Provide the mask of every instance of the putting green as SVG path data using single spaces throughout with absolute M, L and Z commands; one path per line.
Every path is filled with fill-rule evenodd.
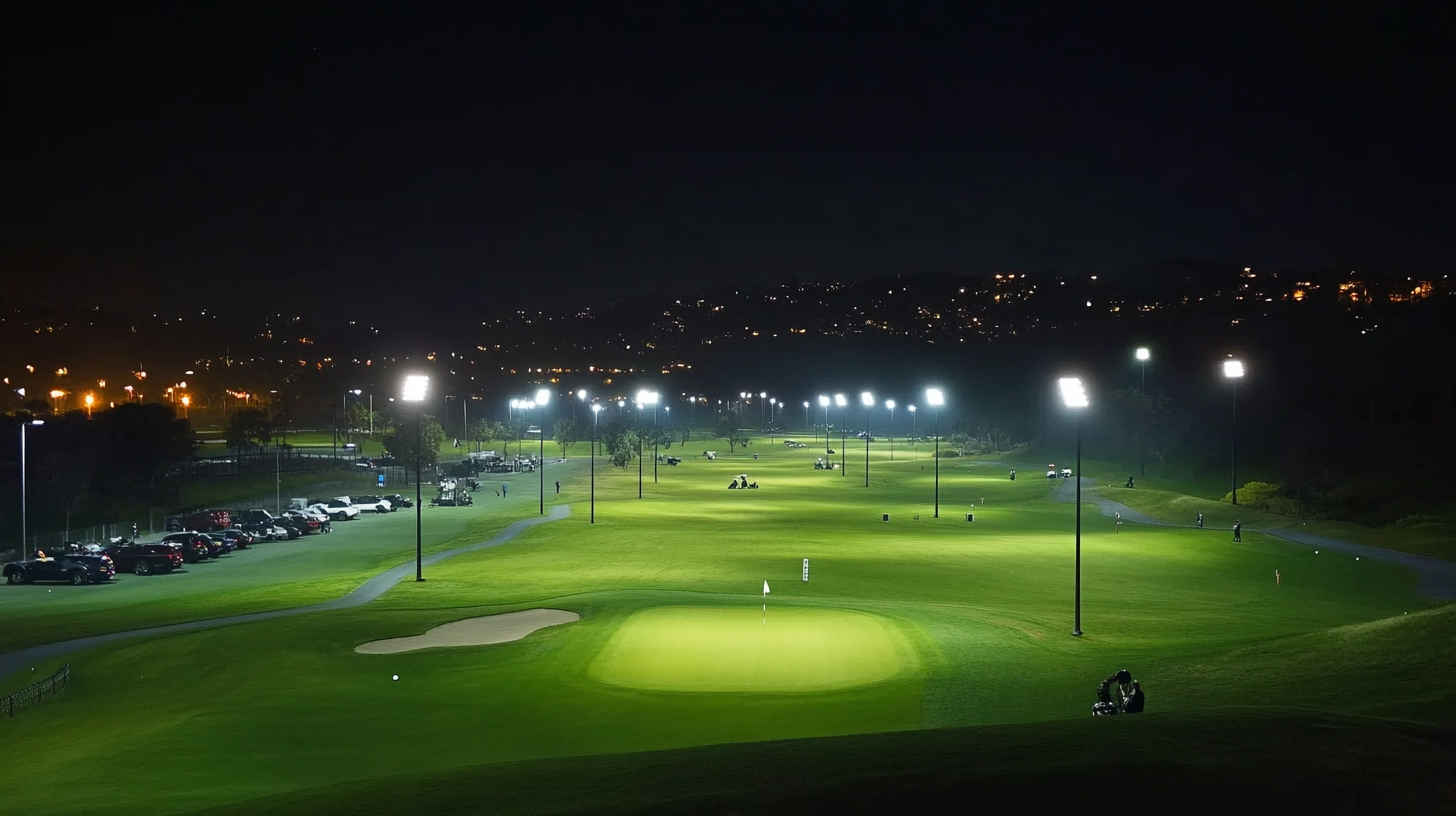
M 770 606 L 765 621 L 759 607 L 657 607 L 639 611 L 628 617 L 589 666 L 590 675 L 603 683 L 649 690 L 696 692 L 800 692 L 841 689 L 875 683 L 919 667 L 914 650 L 892 623 L 871 614 L 835 609 Z

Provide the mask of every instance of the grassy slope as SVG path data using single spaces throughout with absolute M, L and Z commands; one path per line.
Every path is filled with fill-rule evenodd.
M 56 812 L 148 809 L 170 812 L 266 797 L 267 807 L 351 806 L 379 810 L 405 792 L 444 812 L 450 803 L 509 810 L 633 807 L 644 796 L 727 808 L 785 794 L 815 796 L 814 779 L 859 802 L 866 763 L 889 763 L 888 775 L 918 776 L 922 761 L 970 778 L 983 760 L 1013 778 L 1056 766 L 1077 779 L 1110 767 L 1094 756 L 1086 712 L 1097 678 L 1124 663 L 1148 683 L 1153 715 L 1135 722 L 1148 757 L 1195 769 L 1218 758 L 1243 762 L 1252 780 L 1285 738 L 1321 744 L 1315 711 L 1360 712 L 1450 725 L 1451 701 L 1441 680 L 1452 668 L 1450 609 L 1424 613 L 1407 574 L 1380 565 L 1308 558 L 1281 542 L 1249 534 L 1243 547 L 1194 531 L 1131 528 L 1116 536 L 1089 523 L 1084 540 L 1084 639 L 1070 638 L 1070 506 L 1049 501 L 1042 480 L 1007 481 L 1001 468 L 963 460 L 942 465 L 944 519 L 929 519 L 930 471 L 898 454 L 893 466 L 876 450 L 874 487 L 866 492 L 855 464 L 848 477 L 807 469 L 803 452 L 663 468 L 664 483 L 637 502 L 635 473 L 599 473 L 599 524 L 588 528 L 582 505 L 569 520 L 534 529 L 509 546 L 439 564 L 426 584 L 405 583 L 369 607 L 106 648 L 72 658 L 77 680 L 68 695 L 3 727 L 25 758 L 0 769 L 15 804 Z M 588 669 L 623 621 L 640 610 L 669 605 L 756 607 L 762 579 L 774 582 L 774 605 L 864 610 L 893 622 L 920 653 L 921 670 L 874 685 L 816 694 L 706 694 L 634 691 L 595 682 Z M 470 615 L 547 605 L 579 611 L 583 619 L 510 645 L 386 656 L 356 656 L 351 647 L 362 640 L 407 634 Z M 1041 723 L 903 738 L 878 737 L 810 743 L 797 789 L 757 783 L 763 749 L 729 743 L 1000 723 Z M 128 779 L 127 785 L 57 791 L 21 784 L 41 770 Z M 1357 740 L 1419 758 L 1429 739 L 1379 722 Z M 190 764 L 185 775 L 128 758 L 177 752 L 227 758 Z M 505 763 L 717 745 L 711 754 L 636 755 L 499 766 Z M 1230 709 L 1237 728 L 1201 717 L 1209 707 L 1253 705 L 1283 709 L 1278 718 Z M 705 756 L 727 768 L 717 787 L 698 785 Z M 726 492 L 726 477 L 746 470 L 764 489 Z M 814 581 L 798 583 L 799 558 L 813 558 Z M 973 500 L 978 506 L 975 526 L 956 515 Z M 479 785 L 509 801 L 470 798 Z M 1272 586 L 1273 568 L 1283 569 L 1285 585 Z

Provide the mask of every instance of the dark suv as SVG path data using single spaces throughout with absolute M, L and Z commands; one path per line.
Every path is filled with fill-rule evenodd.
M 104 555 L 67 555 L 9 563 L 4 568 L 4 576 L 9 584 L 17 584 L 38 581 L 64 581 L 76 586 L 109 581 L 116 573 L 111 559 Z

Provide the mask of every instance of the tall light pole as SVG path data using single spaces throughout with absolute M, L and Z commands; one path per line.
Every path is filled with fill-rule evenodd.
M 658 484 L 658 466 L 657 462 L 658 442 L 656 430 L 657 422 L 657 407 L 660 401 L 660 394 L 656 391 L 642 389 L 636 393 L 636 403 L 639 409 L 645 406 L 652 406 L 654 446 L 654 484 Z M 640 497 L 640 484 L 639 486 L 639 499 Z
M 768 397 L 766 391 L 761 391 L 759 394 L 760 410 L 760 429 L 762 430 L 764 426 L 764 413 L 767 405 L 766 401 Z
M 1144 407 L 1144 417 L 1146 417 L 1147 400 L 1146 395 L 1146 366 L 1151 357 L 1150 350 L 1146 347 L 1138 347 L 1135 351 L 1135 359 L 1139 362 L 1141 370 L 1141 382 L 1139 395 Z M 1140 428 L 1138 434 L 1139 470 L 1139 477 L 1145 476 L 1144 438 L 1146 433 L 1146 428 Z
M 841 446 L 840 450 L 841 456 L 841 475 L 846 477 L 845 468 L 845 458 L 846 426 L 843 420 L 843 410 L 848 404 L 847 399 L 843 393 L 838 393 L 834 395 L 835 407 L 841 409 Z
M 587 398 L 588 394 L 587 390 L 583 388 L 576 391 L 577 400 L 579 405 L 584 404 Z M 578 409 L 578 422 L 580 418 L 580 413 Z
M 545 465 L 544 458 L 545 412 L 551 398 L 551 390 L 544 388 L 539 388 L 535 395 L 535 405 L 541 408 L 542 412 L 538 420 L 538 461 L 539 514 L 544 516 L 544 475 Z
M 870 450 L 870 413 L 876 402 L 872 393 L 868 391 L 863 391 L 860 396 L 861 403 L 864 409 L 865 421 L 865 475 L 864 486 L 869 488 Z
M 1231 446 L 1231 490 L 1232 504 L 1237 506 L 1237 387 L 1239 380 L 1245 376 L 1244 364 L 1238 359 L 1230 359 L 1223 362 L 1223 375 L 1232 385 Z
M 810 405 L 809 401 L 805 400 L 802 404 L 805 414 L 805 421 L 806 427 L 810 426 L 810 422 L 809 413 Z
M 941 388 L 926 388 L 925 394 L 927 404 L 936 410 L 935 443 L 934 517 L 938 519 L 939 493 L 938 467 L 939 461 L 938 450 L 941 410 L 944 404 L 944 394 Z
M 590 501 L 590 510 L 589 523 L 594 524 L 595 515 L 594 488 L 594 467 L 597 432 L 597 425 L 599 416 L 602 406 L 598 403 L 593 403 L 590 407 L 592 414 L 593 422 L 592 429 L 591 452 Z
M 893 461 L 893 431 L 894 413 L 896 406 L 896 401 L 893 399 L 888 399 L 884 401 L 890 415 L 889 438 L 890 461 Z
M 184 419 L 187 419 L 189 415 L 190 399 L 190 395 L 183 395 L 181 398 L 181 403 L 183 407 L 183 411 Z M 89 405 L 88 407 L 88 417 L 89 415 Z
M 641 438 L 641 433 L 639 429 L 638 435 L 639 485 L 639 491 L 638 498 L 643 499 L 643 466 L 642 461 L 643 455 L 643 444 Z M 635 404 L 637 411 L 637 424 L 640 430 L 641 422 L 641 411 L 643 407 L 640 397 Z
M 27 490 L 27 452 L 26 439 L 28 426 L 39 426 L 44 425 L 44 420 L 38 419 L 32 419 L 20 424 L 20 472 L 21 494 L 21 538 L 20 557 L 22 561 L 26 559 L 26 550 L 28 541 L 27 516 L 28 495 Z
M 84 395 L 83 400 L 86 410 L 88 419 L 92 419 L 92 414 L 93 406 L 95 402 L 94 394 L 88 393 Z
M 422 459 L 422 421 L 423 405 L 428 389 L 429 379 L 428 375 L 407 375 L 404 381 L 401 397 L 402 401 L 416 403 L 416 499 L 415 503 L 417 520 L 417 582 L 425 581 L 422 574 L 422 498 L 421 481 Z
M 917 406 L 911 403 L 907 408 L 912 418 L 912 433 L 911 437 L 912 457 L 912 462 L 915 458 L 916 425 Z
M 829 414 L 830 398 L 826 395 L 822 394 L 818 396 L 818 403 L 824 410 L 824 431 L 825 451 L 826 459 L 829 455 Z
M 1082 412 L 1091 404 L 1080 377 L 1065 377 L 1058 380 L 1059 389 L 1065 407 L 1075 412 L 1076 442 L 1076 467 L 1073 477 L 1076 481 L 1075 490 L 1075 566 L 1074 589 L 1074 628 L 1072 634 L 1079 637 L 1083 634 L 1080 619 L 1080 580 L 1081 558 L 1080 548 L 1081 486 L 1081 476 L 1080 469 Z

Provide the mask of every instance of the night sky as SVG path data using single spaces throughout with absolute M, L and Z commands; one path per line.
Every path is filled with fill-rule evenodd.
M 388 311 L 403 293 L 449 288 L 485 303 L 569 296 L 573 302 L 678 284 L 932 272 L 1083 271 L 1132 277 L 1173 258 L 1277 268 L 1446 269 L 1451 248 L 1453 23 L 1451 10 L 1381 6 L 1364 17 L 1275 19 L 1214 6 L 1129 16 L 999 13 L 963 17 L 923 9 L 869 17 L 805 11 L 561 19 L 474 20 L 413 6 L 387 16 L 354 6 L 326 16 L 167 11 L 142 18 L 35 17 L 11 28 L 7 39 L 4 262 L 7 278 L 30 280 L 18 302 L 84 299 L 129 308 L 169 303 L 248 304 L 335 291 L 341 302 Z

